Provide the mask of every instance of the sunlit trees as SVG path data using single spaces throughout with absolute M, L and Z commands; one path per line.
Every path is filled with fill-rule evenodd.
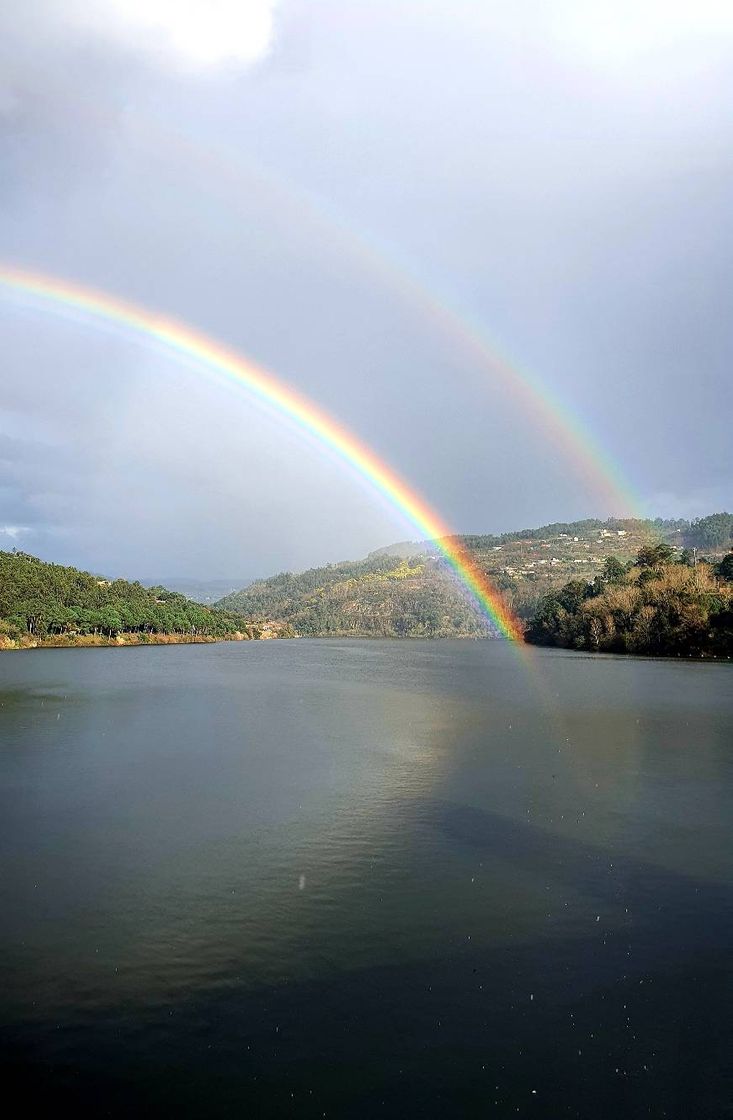
M 598 579 L 587 585 L 582 595 L 577 580 L 543 598 L 526 634 L 527 640 L 535 643 L 590 650 L 690 656 L 733 656 L 733 553 L 718 565 L 717 571 L 710 565 L 698 565 L 694 568 L 672 562 L 672 551 L 654 545 L 640 550 L 636 566 L 621 578 L 605 583 Z
M 111 582 L 73 568 L 46 563 L 24 553 L 0 552 L 0 632 L 14 639 L 25 635 L 36 640 L 62 636 L 99 636 L 111 640 L 122 634 L 163 634 L 224 636 L 248 629 L 243 620 L 223 611 L 216 611 L 161 588 L 147 589 L 140 584 L 119 580 Z

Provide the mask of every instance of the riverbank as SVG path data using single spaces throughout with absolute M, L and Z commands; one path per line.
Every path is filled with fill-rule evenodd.
M 633 563 L 625 564 L 610 556 L 599 575 L 591 582 L 575 580 L 543 597 L 525 635 L 525 640 L 533 644 L 588 651 L 702 659 L 730 659 L 733 652 L 733 552 L 715 564 L 676 555 L 669 545 L 658 543 L 641 549 Z
M 0 634 L 0 651 L 10 651 L 51 648 L 104 648 L 130 646 L 205 644 L 231 641 L 270 640 L 296 637 L 288 627 L 276 624 L 268 624 L 257 629 L 256 633 L 237 631 L 223 636 L 168 634 L 125 634 L 110 638 L 100 635 L 54 635 L 40 640 L 28 634 L 16 639 Z

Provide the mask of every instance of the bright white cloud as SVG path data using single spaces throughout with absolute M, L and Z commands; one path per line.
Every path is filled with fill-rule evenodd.
M 250 65 L 265 56 L 269 51 L 273 35 L 273 18 L 276 0 L 85 0 L 65 8 L 66 18 L 94 33 L 121 42 L 124 46 L 163 58 L 183 67 L 201 69 L 229 65 Z
M 565 46 L 577 50 L 590 60 L 622 65 L 640 58 L 671 50 L 694 50 L 699 43 L 729 40 L 733 34 L 733 3 L 729 0 L 594 0 L 590 3 L 571 0 L 548 10 L 555 34 Z

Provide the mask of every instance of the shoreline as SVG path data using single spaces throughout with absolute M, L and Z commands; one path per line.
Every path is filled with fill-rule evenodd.
M 66 638 L 62 635 L 56 635 L 50 638 L 42 639 L 24 638 L 12 639 L 0 634 L 0 652 L 14 652 L 28 650 L 54 649 L 107 648 L 130 648 L 160 645 L 210 644 L 222 642 L 256 641 L 281 639 L 282 635 L 268 630 L 256 635 L 251 635 L 238 631 L 230 635 L 222 636 L 200 635 L 148 634 L 141 636 L 131 634 L 110 638 L 94 635 Z
M 282 640 L 286 639 L 348 641 L 384 641 L 397 642 L 426 641 L 430 643 L 499 640 L 486 637 L 455 636 L 451 637 L 391 637 L 371 635 L 303 635 L 278 633 L 272 626 L 260 633 L 253 635 L 238 631 L 228 636 L 159 634 L 140 636 L 130 634 L 110 639 L 96 635 L 90 635 L 64 639 L 62 635 L 40 640 L 30 638 L 12 639 L 0 633 L 0 653 L 50 649 L 78 649 L 143 648 L 147 646 L 210 644 L 229 642 Z M 577 649 L 566 646 L 556 646 L 540 643 L 525 642 L 521 644 L 534 649 L 570 653 L 582 658 L 637 660 L 730 664 L 732 658 L 728 655 L 704 654 L 687 654 L 637 653 L 622 651 Z

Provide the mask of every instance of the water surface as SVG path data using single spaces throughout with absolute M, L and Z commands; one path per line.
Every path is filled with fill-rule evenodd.
M 729 667 L 530 650 L 529 669 L 506 643 L 303 641 L 125 649 L 33 651 L 0 655 L 0 821 L 3 874 L 0 901 L 0 999 L 4 1085 L 21 1089 L 28 1105 L 92 1116 L 355 1116 L 730 1117 L 730 991 L 725 958 L 733 930 L 731 879 L 733 692 Z

